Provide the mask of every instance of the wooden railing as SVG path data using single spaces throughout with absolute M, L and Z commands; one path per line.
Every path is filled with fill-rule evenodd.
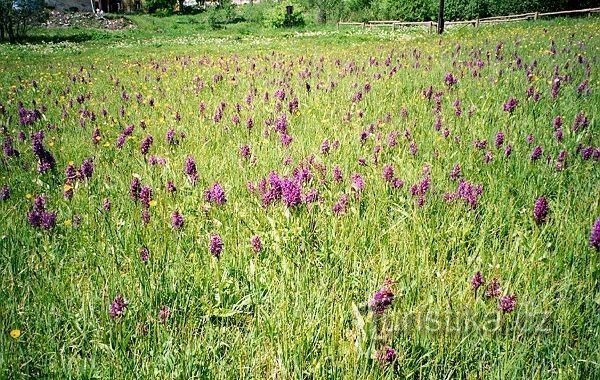
M 600 13 L 600 7 L 590 8 L 585 9 L 542 13 L 536 12 L 502 16 L 497 16 L 471 20 L 461 21 L 451 21 L 445 22 L 445 26 L 466 25 L 471 25 L 477 27 L 483 24 L 491 24 L 507 22 L 531 20 L 536 20 L 542 17 L 554 17 L 563 15 L 584 14 Z M 389 27 L 393 30 L 400 27 L 408 27 L 419 26 L 426 27 L 431 34 L 437 27 L 437 22 L 430 21 L 424 22 L 411 22 L 389 20 L 389 21 L 348 22 L 338 22 L 336 27 L 345 26 L 360 26 L 364 29 L 367 28 L 371 29 L 374 27 Z

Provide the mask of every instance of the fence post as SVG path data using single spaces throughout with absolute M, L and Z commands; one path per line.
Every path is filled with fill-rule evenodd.
M 433 29 L 433 23 L 431 20 L 429 23 L 429 34 L 431 34 Z
M 534 20 L 537 20 L 538 18 L 538 12 L 535 12 L 534 16 Z
M 478 17 L 476 20 L 476 27 L 479 27 L 480 25 L 480 21 Z

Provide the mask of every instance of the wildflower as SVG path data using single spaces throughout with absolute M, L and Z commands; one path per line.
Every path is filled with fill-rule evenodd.
M 0 190 L 0 201 L 5 201 L 9 199 L 10 197 L 10 189 L 8 185 L 3 185 L 1 189 Z
M 417 144 L 413 141 L 412 140 L 409 146 L 409 150 L 411 155 L 416 156 L 418 152 L 418 148 Z
M 491 151 L 487 151 L 484 156 L 484 161 L 486 164 L 490 163 L 493 159 L 493 153 Z
M 343 176 L 341 168 L 339 166 L 335 166 L 333 170 L 333 178 L 335 182 L 339 183 L 343 181 Z
M 171 128 L 167 131 L 166 135 L 166 139 L 168 144 L 172 146 L 178 145 L 179 143 L 179 141 L 176 136 L 176 131 L 172 128 Z
M 597 218 L 592 226 L 590 234 L 589 241 L 590 246 L 598 251 L 600 251 L 600 217 L 598 218 Z
M 167 181 L 167 191 L 172 194 L 176 192 L 177 190 L 177 188 L 173 182 L 174 181 Z
M 561 84 L 561 80 L 559 77 L 555 77 L 557 78 L 554 78 L 552 85 L 551 95 L 553 99 L 556 99 L 558 97 Z
M 535 202 L 533 212 L 533 216 L 536 223 L 539 224 L 546 222 L 549 210 L 548 202 L 546 198 L 542 196 L 538 198 Z
M 364 181 L 362 177 L 359 173 L 355 173 L 351 176 L 352 182 L 352 189 L 357 192 L 361 193 L 364 189 L 365 185 Z
M 394 178 L 391 182 L 393 188 L 396 189 L 402 188 L 404 186 L 404 182 L 402 179 L 398 178 Z
M 32 227 L 41 228 L 45 230 L 49 230 L 55 227 L 57 214 L 54 212 L 50 212 L 46 210 L 46 197 L 43 195 L 35 197 L 33 206 L 27 216 L 29 222 Z
M 510 295 L 505 295 L 500 298 L 498 305 L 498 309 L 504 313 L 511 313 L 515 309 L 517 301 L 517 299 L 516 295 L 512 294 Z
M 539 159 L 541 156 L 543 152 L 543 151 L 542 147 L 538 145 L 533 150 L 530 156 L 531 161 L 535 161 Z
M 452 73 L 448 72 L 445 75 L 444 80 L 445 84 L 449 87 L 451 87 L 458 82 L 457 78 L 454 77 Z
M 99 128 L 95 128 L 92 133 L 92 141 L 94 145 L 97 145 L 100 141 L 102 139 L 101 134 L 101 132 Z
M 500 284 L 497 278 L 493 278 L 489 284 L 485 292 L 485 296 L 488 298 L 495 298 L 499 296 L 501 292 L 501 289 Z
M 563 151 L 560 151 L 557 157 L 555 166 L 558 171 L 562 170 L 567 166 L 566 161 L 567 151 L 565 150 L 561 150 Z
M 188 178 L 192 184 L 195 184 L 198 179 L 198 175 L 196 167 L 196 163 L 192 156 L 187 156 L 185 162 L 185 163 L 184 171 Z
M 121 296 L 123 295 L 117 294 L 110 306 L 109 310 L 109 314 L 110 318 L 114 320 L 119 318 L 123 316 L 125 313 L 127 309 L 128 305 L 128 301 Z
M 395 365 L 395 364 L 397 360 L 397 355 L 396 350 L 391 347 L 387 346 L 386 346 L 377 352 L 376 357 L 377 361 L 380 363 L 381 367 L 386 368 Z
M 303 197 L 303 201 L 308 204 L 320 201 L 320 196 L 319 191 L 315 188 L 311 188 Z
M 223 250 L 223 242 L 221 237 L 217 234 L 212 234 L 210 237 L 209 248 L 210 254 L 219 259 L 221 254 Z
M 425 201 L 425 197 L 430 187 L 431 181 L 430 177 L 426 175 L 426 177 L 422 179 L 419 183 L 413 184 L 410 189 L 411 195 L 416 198 L 418 206 L 423 206 Z
M 280 141 L 283 146 L 287 148 L 292 143 L 293 139 L 293 137 L 286 133 L 284 133 L 280 135 Z
M 578 85 L 577 89 L 577 93 L 584 96 L 589 95 L 590 91 L 589 82 L 590 81 L 586 79 Z
M 33 134 L 32 137 L 32 147 L 34 154 L 38 160 L 38 173 L 44 173 L 50 170 L 54 169 L 56 162 L 54 156 L 44 147 L 43 142 L 44 134 L 42 130 L 38 132 Z
M 152 188 L 149 186 L 146 185 L 142 186 L 139 192 L 139 199 L 141 202 L 144 208 L 149 208 L 151 200 L 152 200 L 153 192 Z
M 508 145 L 505 147 L 504 154 L 506 158 L 510 157 L 510 156 L 512 152 L 512 146 L 510 145 Z
M 384 284 L 384 286 L 377 291 L 373 296 L 368 305 L 375 314 L 383 314 L 392 304 L 394 300 L 394 294 L 391 289 L 391 288 L 388 284 Z
M 140 196 L 141 187 L 142 187 L 139 177 L 135 176 L 131 180 L 130 184 L 130 188 L 129 192 L 130 196 L 131 199 L 136 202 L 139 200 Z
M 320 147 L 320 150 L 321 154 L 326 155 L 329 153 L 330 149 L 329 141 L 328 139 L 324 139 Z
M 454 165 L 452 170 L 449 175 L 449 178 L 453 181 L 455 181 L 459 179 L 462 175 L 461 169 L 461 165 L 457 163 L 457 164 Z
M 11 338 L 15 339 L 15 340 L 19 338 L 21 335 L 21 330 L 19 329 L 12 329 L 9 334 L 10 334 Z
M 386 182 L 390 182 L 393 180 L 394 176 L 394 169 L 392 165 L 388 165 L 384 166 L 382 175 L 384 179 Z
M 141 247 L 139 251 L 140 259 L 143 263 L 147 263 L 147 262 L 149 259 L 149 255 L 150 255 L 149 251 L 147 247 L 143 246 L 144 247 Z
M 579 130 L 586 128 L 589 124 L 589 120 L 586 115 L 582 112 L 581 112 L 576 115 L 571 129 L 575 132 L 581 131 Z
M 250 240 L 250 243 L 252 247 L 253 252 L 256 254 L 262 251 L 262 242 L 259 236 L 258 235 L 254 235 Z
M 4 137 L 3 146 L 3 151 L 5 156 L 8 157 L 17 157 L 21 154 L 14 148 L 12 139 L 9 135 Z
M 563 120 L 561 116 L 559 115 L 560 116 L 556 116 L 553 121 L 553 128 L 555 131 L 562 127 L 563 123 Z
M 502 131 L 498 131 L 496 135 L 495 142 L 496 147 L 499 148 L 503 145 L 504 141 L 504 134 Z
M 471 284 L 474 291 L 477 292 L 478 289 L 485 284 L 485 279 L 481 273 L 479 271 L 475 273 L 471 279 Z
M 449 193 L 445 195 L 445 200 L 450 201 L 456 199 L 461 199 L 471 207 L 471 209 L 475 209 L 477 206 L 479 198 L 483 191 L 483 187 L 481 184 L 477 185 L 472 184 L 465 180 L 461 180 L 455 193 Z
M 242 145 L 241 147 L 240 145 L 239 152 L 240 156 L 245 159 L 249 159 L 251 156 L 251 151 L 249 146 L 247 145 Z
M 141 141 L 140 146 L 140 151 L 143 156 L 147 155 L 151 146 L 153 143 L 153 136 L 149 134 Z
M 563 131 L 560 127 L 555 130 L 554 135 L 556 139 L 558 142 L 562 142 L 563 138 Z
M 218 182 L 216 182 L 205 191 L 205 200 L 208 202 L 212 202 L 218 205 L 222 205 L 227 202 L 227 200 L 224 189 L 222 187 Z
M 107 198 L 106 197 L 103 201 L 103 209 L 107 212 L 109 212 L 111 208 L 111 203 L 109 199 Z
M 144 226 L 147 225 L 150 221 L 150 213 L 148 209 L 146 208 L 144 208 L 141 213 L 141 219 Z
M 178 230 L 184 227 L 184 219 L 182 215 L 179 211 L 174 211 L 171 216 L 171 224 L 173 229 Z
M 512 114 L 515 109 L 518 105 L 518 103 L 519 103 L 517 99 L 513 97 L 512 97 L 507 100 L 507 101 L 503 106 L 504 111 L 510 113 L 508 114 Z
M 348 203 L 349 199 L 347 195 L 346 194 L 342 194 L 338 200 L 332 207 L 332 211 L 334 215 L 338 216 L 345 213 L 347 210 Z
M 82 178 L 86 180 L 91 178 L 93 174 L 94 170 L 94 164 L 92 158 L 85 158 L 80 167 L 80 171 Z
M 301 202 L 301 187 L 299 183 L 292 179 L 284 178 L 280 181 L 280 183 L 283 203 L 289 208 L 299 205 Z
M 165 305 L 166 306 L 162 306 L 158 314 L 158 318 L 160 322 L 160 323 L 165 324 L 170 317 L 171 313 L 171 312 L 169 307 Z

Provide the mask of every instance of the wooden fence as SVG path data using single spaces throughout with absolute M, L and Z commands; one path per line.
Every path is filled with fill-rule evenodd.
M 478 19 L 465 21 L 449 21 L 444 23 L 445 26 L 467 25 L 471 25 L 475 27 L 482 25 L 508 22 L 530 20 L 536 20 L 543 17 L 553 17 L 565 15 L 584 14 L 600 13 L 600 7 L 591 8 L 576 10 L 541 13 L 537 12 L 502 16 L 497 16 Z M 368 28 L 371 29 L 375 27 L 388 27 L 394 30 L 401 27 L 411 27 L 418 26 L 427 28 L 430 34 L 437 29 L 437 22 L 430 21 L 426 22 L 413 22 L 395 21 L 391 20 L 389 21 L 348 22 L 338 22 L 336 27 L 345 26 L 359 26 L 364 29 Z

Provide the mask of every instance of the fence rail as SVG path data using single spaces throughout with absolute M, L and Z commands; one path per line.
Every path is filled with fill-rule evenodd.
M 463 25 L 471 25 L 477 27 L 483 24 L 492 24 L 508 22 L 531 20 L 536 20 L 542 17 L 548 17 L 566 15 L 600 13 L 600 7 L 590 8 L 575 10 L 542 13 L 536 12 L 502 16 L 496 16 L 472 20 L 456 21 L 449 21 L 444 24 L 448 26 Z M 389 20 L 374 20 L 366 22 L 337 22 L 338 29 L 342 26 L 360 26 L 364 29 L 368 27 L 370 30 L 374 27 L 391 27 L 394 31 L 397 27 L 412 26 L 420 26 L 428 28 L 430 34 L 437 28 L 437 22 L 430 21 L 422 22 L 413 22 Z

